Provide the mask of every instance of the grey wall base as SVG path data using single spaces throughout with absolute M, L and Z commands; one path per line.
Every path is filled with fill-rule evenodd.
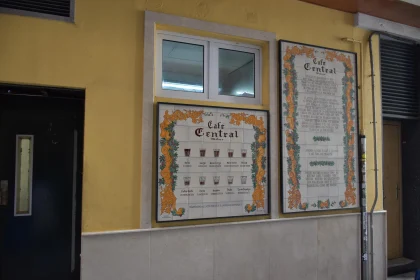
M 360 214 L 345 214 L 331 216 L 270 220 L 245 223 L 236 223 L 164 229 L 155 229 L 124 232 L 93 234 L 85 234 L 82 238 L 82 280 L 215 280 L 268 280 L 275 279 L 296 280 L 300 279 L 311 280 L 360 280 Z M 375 232 L 374 252 L 375 268 L 375 279 L 386 279 L 386 212 L 376 212 L 374 216 Z

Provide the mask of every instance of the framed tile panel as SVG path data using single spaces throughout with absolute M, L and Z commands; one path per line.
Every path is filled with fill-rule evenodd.
M 359 206 L 358 128 L 357 97 L 357 58 L 355 53 L 286 41 L 279 41 L 281 108 L 282 175 L 282 189 L 283 213 L 355 208 Z
M 158 103 L 157 152 L 157 184 L 156 188 L 157 208 L 156 222 L 162 222 L 244 216 L 253 216 L 269 214 L 269 161 L 268 157 L 269 139 L 269 119 L 267 111 L 232 108 L 226 108 L 165 103 Z

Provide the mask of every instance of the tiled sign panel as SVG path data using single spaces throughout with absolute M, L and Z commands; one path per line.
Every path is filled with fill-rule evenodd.
M 358 156 L 357 145 L 358 141 L 357 118 L 357 110 L 356 55 L 352 53 L 289 42 L 282 41 L 280 48 L 281 63 L 282 161 L 283 212 L 288 213 L 295 212 L 353 208 L 359 206 L 358 183 Z
M 159 118 L 158 143 L 157 221 L 161 222 L 166 221 L 200 219 L 224 217 L 263 215 L 268 213 L 268 162 L 267 155 L 268 149 L 267 112 L 262 111 L 231 109 L 211 107 L 180 105 L 162 103 L 158 105 Z

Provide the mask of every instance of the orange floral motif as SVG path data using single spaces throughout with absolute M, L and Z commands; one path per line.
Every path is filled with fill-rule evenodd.
M 183 213 L 184 215 L 185 210 L 183 208 L 179 208 L 176 212 L 178 216 L 182 217 Z
M 340 207 L 344 208 L 345 207 L 347 206 L 347 202 L 344 200 L 339 202 Z
M 293 138 L 292 131 L 294 131 L 296 126 L 295 111 L 296 110 L 295 106 L 294 97 L 296 89 L 293 80 L 292 72 L 293 68 L 291 60 L 294 56 L 300 55 L 304 55 L 309 58 L 314 58 L 314 48 L 303 46 L 300 47 L 296 46 L 292 47 L 287 47 L 286 52 L 283 58 L 284 62 L 283 64 L 284 68 L 288 70 L 285 79 L 288 87 L 288 91 L 285 100 L 288 105 L 288 113 L 285 118 L 289 128 L 286 132 L 286 143 L 293 145 L 296 144 Z M 288 149 L 288 155 L 290 159 L 290 166 L 288 174 L 289 178 L 291 181 L 291 185 L 288 191 L 288 208 L 291 209 L 304 208 L 301 204 L 301 194 L 299 189 L 299 185 L 298 176 L 295 171 L 298 167 L 298 163 L 293 149 Z
M 165 159 L 164 167 L 160 174 L 164 180 L 165 184 L 164 188 L 161 188 L 160 192 L 160 196 L 161 204 L 160 215 L 165 213 L 170 214 L 174 210 L 180 217 L 183 214 L 182 209 L 184 208 L 176 209 L 176 197 L 173 191 L 173 179 L 171 175 L 170 168 L 173 160 L 169 153 L 170 147 L 167 141 L 164 146 L 161 147 L 161 152 Z M 160 137 L 165 139 L 170 140 L 172 136 L 169 131 L 167 131 L 168 126 L 177 121 L 191 119 L 193 123 L 199 123 L 203 122 L 202 116 L 204 113 L 203 109 L 199 111 L 189 110 L 185 110 L 183 111 L 177 110 L 170 114 L 167 110 L 164 115 L 162 123 L 160 125 Z
M 328 198 L 327 200 L 323 201 L 319 201 L 319 205 L 317 206 L 321 209 L 324 209 L 329 208 L 330 204 L 330 202 Z
M 305 203 L 301 203 L 299 206 L 299 209 L 303 210 L 307 210 L 308 206 L 308 204 L 306 201 Z
M 265 149 L 263 145 L 259 145 L 256 152 L 256 157 L 257 171 L 255 181 L 255 188 L 252 196 L 253 198 L 253 204 L 257 208 L 264 208 L 265 188 L 263 184 L 263 180 L 266 172 L 263 166 L 264 164 L 263 158 L 265 155 Z M 252 115 L 248 115 L 244 113 L 231 113 L 231 118 L 230 123 L 239 126 L 243 122 L 247 124 L 253 125 L 254 127 L 258 128 L 261 133 L 257 140 L 258 143 L 261 144 L 265 143 L 266 137 L 267 132 L 264 126 L 264 121 L 262 117 L 257 118 L 256 116 Z M 247 210 L 251 211 L 253 205 L 247 205 Z

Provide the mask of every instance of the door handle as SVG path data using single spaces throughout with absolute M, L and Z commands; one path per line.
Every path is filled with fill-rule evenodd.
M 400 189 L 397 183 L 396 188 L 396 198 L 398 201 L 399 197 L 399 191 Z

